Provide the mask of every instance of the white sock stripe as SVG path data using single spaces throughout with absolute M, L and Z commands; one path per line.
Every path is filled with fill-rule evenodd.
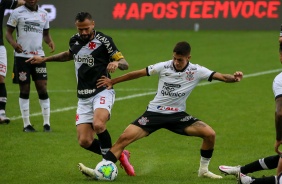
M 261 166 L 264 170 L 268 170 L 269 169 L 265 163 L 264 160 L 264 158 L 260 159 L 259 158 L 259 162 Z

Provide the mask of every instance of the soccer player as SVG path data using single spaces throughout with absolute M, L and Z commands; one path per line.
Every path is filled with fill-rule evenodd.
M 279 154 L 276 155 L 257 160 L 258 161 L 253 162 L 242 167 L 223 166 L 219 166 L 220 171 L 226 174 L 231 174 L 237 176 L 239 184 L 278 184 L 282 184 L 282 158 L 281 160 L 282 151 L 279 150 L 279 148 L 282 143 L 282 72 L 277 75 L 273 81 L 273 86 L 272 86 L 274 94 L 276 107 L 275 114 L 276 139 L 275 146 L 275 151 Z M 257 171 L 265 169 L 273 169 L 277 167 L 277 176 L 273 176 L 258 178 L 247 176 L 246 174 Z M 280 61 L 282 64 L 282 26 L 281 24 L 279 42 L 280 46 L 279 49 Z
M 31 125 L 29 117 L 29 103 L 30 87 L 31 75 L 35 84 L 38 95 L 43 117 L 43 131 L 47 132 L 51 132 L 50 123 L 50 100 L 47 91 L 47 72 L 45 63 L 33 66 L 29 63 L 25 63 L 25 61 L 35 55 L 44 57 L 44 52 L 42 49 L 42 39 L 51 48 L 51 52 L 54 52 L 55 46 L 49 33 L 49 23 L 47 11 L 39 9 L 38 4 L 38 0 L 26 0 L 25 4 L 15 9 L 10 16 L 7 23 L 6 38 L 14 49 L 14 54 L 15 58 L 14 63 L 14 75 L 13 82 L 18 83 L 20 88 L 19 103 L 24 125 L 23 132 L 35 132 L 35 128 Z M 14 39 L 13 34 L 14 30 L 16 30 L 16 39 Z
M 200 81 L 205 80 L 212 81 L 213 79 L 229 83 L 239 82 L 243 77 L 243 73 L 239 71 L 235 72 L 233 75 L 216 72 L 200 65 L 191 63 L 191 48 L 189 43 L 183 41 L 176 44 L 173 50 L 173 55 L 172 60 L 157 63 L 140 70 L 134 71 L 113 79 L 110 79 L 105 76 L 98 80 L 97 86 L 100 88 L 106 86 L 111 89 L 113 85 L 122 82 L 135 79 L 146 76 L 157 75 L 159 76 L 158 89 L 155 98 L 150 102 L 145 112 L 128 126 L 120 136 L 117 141 L 107 153 L 104 158 L 113 162 L 116 162 L 125 147 L 131 143 L 149 135 L 154 132 L 162 128 L 164 128 L 180 135 L 201 137 L 203 140 L 200 151 L 200 166 L 198 172 L 198 177 L 204 177 L 218 179 L 222 178 L 222 177 L 211 172 L 208 168 L 214 150 L 215 138 L 215 131 L 208 125 L 199 119 L 185 112 L 186 110 L 186 101 L 192 91 Z M 85 171 L 91 168 L 85 167 Z
M 41 57 L 35 56 L 25 61 L 33 64 L 37 64 L 54 61 L 58 61 L 62 62 L 67 61 L 74 60 L 77 80 L 77 88 L 78 104 L 76 118 L 76 125 L 78 140 L 80 146 L 95 153 L 105 155 L 112 145 L 111 137 L 106 127 L 106 123 L 109 119 L 111 114 L 111 110 L 114 104 L 115 96 L 115 92 L 112 88 L 108 90 L 106 87 L 97 88 L 96 84 L 98 79 L 104 75 L 110 77 L 110 73 L 114 72 L 118 69 L 123 70 L 128 70 L 128 64 L 121 52 L 117 48 L 111 37 L 94 29 L 95 25 L 93 18 L 88 12 L 81 12 L 76 15 L 75 22 L 78 33 L 71 37 L 69 43 L 69 50 L 63 52 L 58 54 L 43 58 Z M 129 152 L 125 149 L 122 154 L 118 157 L 123 167 L 128 175 L 135 175 L 133 168 L 128 161 L 129 157 Z M 94 138 L 97 133 L 98 139 Z M 129 166 L 132 170 L 127 170 Z M 88 175 L 87 173 L 83 172 L 83 174 Z
M 223 174 L 228 175 L 233 175 L 237 177 L 238 177 L 239 182 L 243 184 L 251 184 L 249 183 L 256 184 L 276 184 L 276 176 L 272 176 L 259 178 L 253 178 L 249 176 L 247 176 L 247 174 L 263 170 L 268 170 L 277 168 L 278 163 L 280 156 L 278 155 L 272 155 L 274 156 L 270 156 L 256 160 L 243 166 L 229 166 L 223 165 L 219 166 L 219 169 Z
M 6 111 L 7 94 L 5 82 L 5 78 L 7 73 L 7 56 L 6 49 L 4 45 L 3 34 L 3 22 L 4 14 L 6 9 L 12 9 L 16 8 L 16 7 L 24 4 L 24 0 L 0 0 L 0 23 L 1 27 L 0 34 L 0 124 L 6 123 L 7 125 L 10 121 L 10 120 L 6 115 L 5 109 Z

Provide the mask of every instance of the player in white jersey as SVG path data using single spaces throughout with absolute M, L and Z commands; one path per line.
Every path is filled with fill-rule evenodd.
M 8 41 L 14 49 L 14 54 L 15 58 L 14 65 L 14 75 L 13 82 L 19 84 L 20 88 L 19 103 L 24 125 L 23 132 L 35 132 L 35 128 L 31 125 L 29 117 L 29 102 L 30 88 L 31 76 L 35 84 L 38 95 L 43 117 L 43 131 L 47 132 L 51 132 L 50 123 L 50 100 L 47 91 L 47 72 L 45 63 L 36 65 L 24 62 L 29 58 L 36 56 L 45 57 L 42 44 L 43 40 L 51 48 L 51 52 L 54 52 L 55 46 L 49 33 L 49 23 L 47 11 L 39 9 L 38 4 L 38 0 L 26 0 L 25 4 L 15 9 L 10 16 L 7 25 L 6 37 Z M 14 39 L 13 34 L 14 30 L 16 30 L 16 39 Z
M 205 80 L 212 81 L 213 79 L 229 83 L 238 82 L 242 79 L 244 73 L 237 71 L 232 75 L 215 72 L 197 64 L 190 63 L 191 54 L 190 56 L 191 48 L 188 42 L 178 42 L 173 50 L 173 59 L 168 61 L 158 63 L 147 67 L 147 68 L 131 72 L 119 77 L 112 79 L 107 78 L 105 76 L 98 80 L 97 87 L 107 86 L 110 90 L 113 85 L 125 81 L 147 76 L 159 75 L 158 90 L 156 96 L 149 104 L 147 110 L 127 127 L 117 141 L 106 155 L 104 159 L 115 162 L 125 147 L 131 143 L 137 140 L 147 136 L 159 129 L 164 128 L 181 135 L 201 137 L 203 140 L 200 152 L 201 153 L 200 166 L 198 173 L 198 177 L 217 178 L 223 178 L 209 171 L 208 167 L 212 156 L 215 142 L 215 132 L 209 125 L 185 112 L 186 110 L 186 101 L 191 92 L 197 85 L 200 81 Z
M 3 22 L 4 14 L 6 9 L 12 9 L 16 8 L 16 7 L 24 4 L 24 0 L 0 0 L 0 27 L 1 25 L 0 34 L 0 124 L 7 123 L 7 125 L 10 121 L 10 120 L 6 115 L 5 109 L 6 109 L 7 96 L 7 92 L 5 83 L 5 79 L 7 72 L 7 56 L 6 49 L 4 45 L 3 34 Z
M 110 36 L 106 35 L 101 32 L 94 29 L 95 25 L 93 18 L 88 12 L 80 12 L 76 15 L 75 22 L 78 32 L 70 38 L 69 45 L 69 50 L 55 55 L 43 58 L 35 56 L 26 61 L 35 64 L 54 61 L 61 61 L 61 62 L 74 60 L 77 80 L 77 90 L 78 104 L 76 118 L 76 126 L 78 141 L 81 147 L 94 153 L 104 156 L 111 146 L 112 146 L 111 137 L 107 129 L 106 124 L 110 117 L 115 98 L 115 93 L 113 89 L 107 90 L 106 87 L 101 88 L 97 88 L 96 84 L 98 79 L 105 75 L 110 77 L 110 73 L 116 72 L 116 69 L 124 70 L 128 70 L 128 64 L 121 52 L 117 48 L 113 40 Z M 128 160 L 129 158 L 129 152 L 125 149 L 119 159 L 123 167 L 128 175 L 135 175 L 134 170 Z M 79 168 L 84 175 L 91 176 L 83 170 L 84 166 L 79 163 Z M 93 136 L 97 135 L 98 139 Z

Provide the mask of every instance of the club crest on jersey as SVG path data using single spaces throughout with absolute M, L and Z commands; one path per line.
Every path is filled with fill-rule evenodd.
M 94 50 L 96 47 L 96 43 L 94 42 L 89 42 L 88 47 L 90 50 Z
M 148 121 L 149 123 L 149 120 L 145 117 L 143 117 L 139 119 L 138 122 L 140 125 L 146 125 Z
M 194 80 L 194 72 L 190 71 L 188 71 L 187 70 L 186 75 L 187 73 L 186 80 L 190 81 Z
M 24 81 L 27 79 L 26 73 L 27 74 L 26 72 L 19 72 L 19 80 Z

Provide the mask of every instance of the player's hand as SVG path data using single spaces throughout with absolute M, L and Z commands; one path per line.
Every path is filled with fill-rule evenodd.
M 23 51 L 22 46 L 20 44 L 16 43 L 14 43 L 13 45 L 12 43 L 13 49 L 14 47 L 15 52 L 20 53 L 24 52 Z
M 53 41 L 51 41 L 48 45 L 51 50 L 50 53 L 53 53 L 55 50 L 55 45 Z
M 39 56 L 34 56 L 25 61 L 26 62 L 30 62 L 32 64 L 39 64 L 44 62 L 44 58 L 43 58 Z
M 115 72 L 118 67 L 118 61 L 112 61 L 114 62 L 110 62 L 107 67 L 107 71 L 110 73 L 111 73 Z
M 279 154 L 280 155 L 282 155 L 282 151 L 279 150 L 279 148 L 282 143 L 282 141 L 277 141 L 276 139 L 275 146 L 275 152 Z
M 108 88 L 106 89 L 111 89 L 113 85 L 112 86 L 112 82 L 111 79 L 108 78 L 104 76 L 101 77 L 101 78 L 97 80 L 97 85 L 96 83 L 98 89 L 99 88 L 104 86 Z
M 243 73 L 240 71 L 236 71 L 234 74 L 235 81 L 237 82 L 241 81 L 243 77 Z

